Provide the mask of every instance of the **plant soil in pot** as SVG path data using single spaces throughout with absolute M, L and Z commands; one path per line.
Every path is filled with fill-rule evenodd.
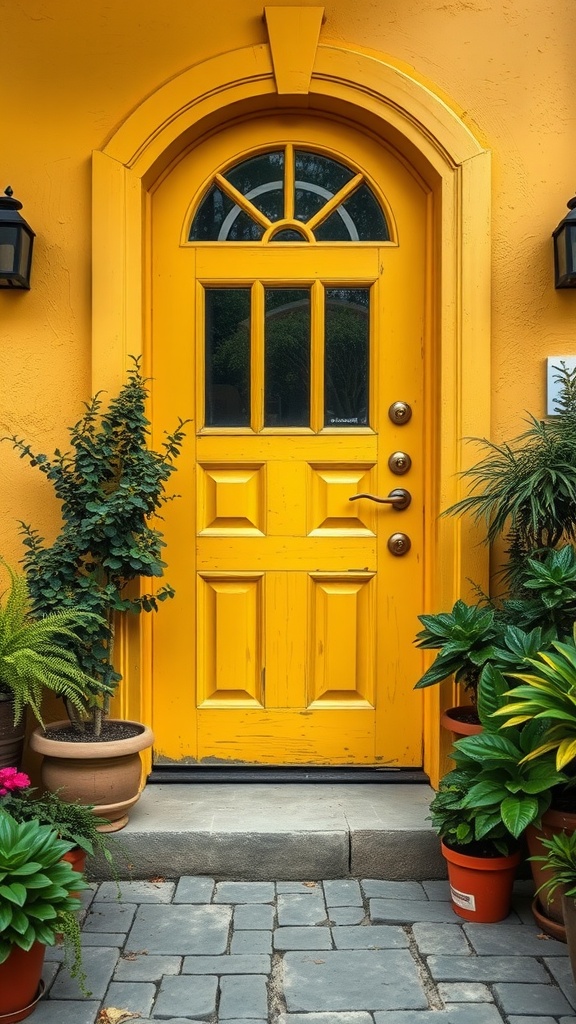
M 513 885 L 516 868 L 520 860 L 520 850 L 506 856 L 475 856 L 452 848 L 441 842 L 442 853 L 447 862 L 453 911 L 459 916 L 469 921 L 481 923 L 492 923 L 505 919 L 510 911 Z
M 105 724 L 112 732 L 131 733 L 118 739 L 82 739 L 82 735 L 70 730 L 70 723 L 65 721 L 51 724 L 47 730 L 36 729 L 30 739 L 30 748 L 43 755 L 41 774 L 43 786 L 53 792 L 58 792 L 63 800 L 93 805 L 95 815 L 108 819 L 109 826 L 97 826 L 102 831 L 118 831 L 128 823 L 128 811 L 140 797 L 142 770 L 140 752 L 153 744 L 153 733 L 148 727 L 140 723 L 121 720 L 108 720 Z M 58 738 L 63 734 L 67 739 Z
M 450 708 L 443 712 L 441 719 L 441 723 L 443 727 L 457 736 L 465 736 L 481 733 L 483 728 L 480 722 L 477 710 L 474 705 L 467 705 Z

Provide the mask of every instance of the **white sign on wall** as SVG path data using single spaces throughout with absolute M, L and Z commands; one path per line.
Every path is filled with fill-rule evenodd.
M 563 363 L 569 371 L 576 369 L 576 356 L 572 355 L 560 355 L 547 358 L 547 415 L 551 416 L 556 414 L 555 407 L 557 403 L 561 386 L 556 378 Z

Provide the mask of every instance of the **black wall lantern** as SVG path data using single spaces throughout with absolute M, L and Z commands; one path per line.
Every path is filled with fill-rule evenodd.
M 556 289 L 565 288 L 576 288 L 576 195 L 567 204 L 570 211 L 559 224 L 553 233 L 555 266 L 555 285 Z
M 23 289 L 29 289 L 34 233 L 18 211 L 22 208 L 22 203 L 13 198 L 13 191 L 9 185 L 5 191 L 4 195 L 0 195 L 0 288 Z

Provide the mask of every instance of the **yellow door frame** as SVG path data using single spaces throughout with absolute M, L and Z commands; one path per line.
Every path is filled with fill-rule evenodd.
M 101 150 L 93 153 L 93 389 L 116 390 L 123 379 L 130 354 L 146 353 L 148 341 L 149 197 L 156 183 L 178 157 L 222 124 L 275 111 L 303 108 L 354 124 L 390 144 L 416 169 L 431 189 L 432 273 L 429 316 L 434 344 L 427 381 L 428 424 L 425 591 L 427 612 L 451 607 L 455 599 L 469 593 L 469 578 L 487 586 L 487 554 L 470 522 L 437 516 L 461 494 L 459 474 L 468 462 L 464 438 L 489 434 L 490 421 L 490 155 L 446 101 L 389 60 L 369 52 L 319 42 L 306 92 L 301 80 L 292 89 L 280 75 L 283 56 L 269 44 L 251 45 L 198 63 L 164 85 L 137 107 Z M 143 617 L 127 624 L 120 647 L 124 680 L 119 709 L 122 714 L 147 721 L 150 717 L 149 631 Z M 424 767 L 434 783 L 445 766 L 445 749 L 438 724 L 440 708 L 454 702 L 451 685 L 425 692 Z

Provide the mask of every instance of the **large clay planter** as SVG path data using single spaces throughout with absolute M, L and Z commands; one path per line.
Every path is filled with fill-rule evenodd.
M 153 744 L 153 733 L 148 727 L 139 723 L 127 722 L 138 730 L 137 735 L 126 739 L 93 743 L 89 742 L 60 741 L 45 736 L 43 729 L 36 729 L 29 740 L 31 748 L 44 756 L 41 769 L 42 786 L 53 792 L 58 791 L 60 796 L 67 801 L 94 805 L 94 814 L 109 819 L 110 825 L 98 827 L 103 832 L 119 831 L 128 823 L 128 811 L 140 797 L 142 770 L 140 752 Z M 68 728 L 69 722 L 50 723 L 50 731 Z
M 465 736 L 481 733 L 484 729 L 480 723 L 474 723 L 460 720 L 454 713 L 463 710 L 469 710 L 467 705 L 465 708 L 456 707 L 448 709 L 441 714 L 441 724 L 444 728 L 453 733 L 457 740 Z
M 25 731 L 24 715 L 18 725 L 14 726 L 14 704 L 12 699 L 4 699 L 0 695 L 0 768 L 9 767 L 19 768 L 22 759 Z
M 531 825 L 526 829 L 526 837 L 530 857 L 546 855 L 547 851 L 541 843 L 542 838 L 549 839 L 555 834 L 562 832 L 571 833 L 576 831 L 576 814 L 571 812 L 549 809 L 542 817 L 541 829 Z M 550 900 L 545 889 L 539 892 L 533 911 L 537 922 L 544 932 L 561 941 L 566 941 L 566 937 L 562 905 L 562 888 L 558 887 Z M 552 876 L 552 871 L 544 866 L 542 862 L 530 860 L 530 865 L 536 891 Z
M 453 850 L 441 843 L 442 853 L 447 862 L 452 904 L 452 908 L 457 915 L 469 921 L 481 923 L 492 923 L 505 919 L 510 911 L 513 885 L 516 868 L 520 860 L 520 850 L 505 857 L 476 857 Z
M 41 977 L 46 947 L 37 941 L 28 952 L 14 946 L 7 960 L 0 964 L 0 1024 L 15 1024 L 29 1016 L 33 1011 L 43 992 Z

